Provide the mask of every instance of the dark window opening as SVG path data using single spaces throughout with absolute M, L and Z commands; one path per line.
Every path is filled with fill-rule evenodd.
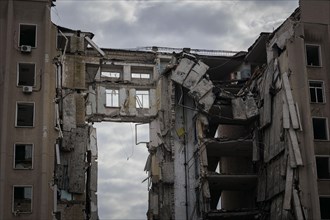
M 308 66 L 320 66 L 320 59 L 319 46 L 317 45 L 306 45 L 306 49 L 307 63 Z
M 317 140 L 328 140 L 328 136 L 327 121 L 325 118 L 313 118 L 313 127 L 314 139 Z
M 13 211 L 15 213 L 28 213 L 32 212 L 32 187 L 28 186 L 14 186 L 14 192 Z
M 18 70 L 18 85 L 21 86 L 34 86 L 35 84 L 35 64 L 23 63 L 19 63 Z
M 319 179 L 330 179 L 330 157 L 316 157 L 317 175 Z
M 19 46 L 25 45 L 33 47 L 36 47 L 36 25 L 26 25 L 21 24 L 20 27 L 20 31 Z
M 16 144 L 15 147 L 15 157 L 14 168 L 17 169 L 32 169 L 32 160 L 33 148 L 32 144 Z
M 310 93 L 311 102 L 314 103 L 324 103 L 324 95 L 323 82 L 310 81 L 309 83 Z
M 16 126 L 23 127 L 32 127 L 34 124 L 34 103 L 17 103 L 16 122 Z
M 320 204 L 320 209 L 321 215 L 321 219 L 330 219 L 330 198 L 322 197 L 319 198 Z
M 64 36 L 60 35 L 58 35 L 57 38 L 57 49 L 61 49 L 59 50 L 64 51 L 65 47 L 66 41 L 68 41 L 67 44 L 66 50 L 67 48 L 67 51 L 69 47 L 70 49 L 71 38 L 70 36 L 66 36 L 66 39 Z

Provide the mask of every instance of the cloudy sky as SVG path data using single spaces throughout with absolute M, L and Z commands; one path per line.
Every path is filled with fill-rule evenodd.
M 102 48 L 132 48 L 150 46 L 175 47 L 179 48 L 188 47 L 196 49 L 213 49 L 237 51 L 246 50 L 255 40 L 261 32 L 270 32 L 277 28 L 298 6 L 298 0 L 287 1 L 283 0 L 272 1 L 268 0 L 249 1 L 245 0 L 238 1 L 214 0 L 203 1 L 192 0 L 77 0 L 57 0 L 56 5 L 52 10 L 52 19 L 54 23 L 68 28 L 91 32 L 95 34 L 94 41 Z M 134 125 L 128 124 L 116 124 L 102 123 L 95 125 L 98 129 L 99 165 L 99 215 L 101 219 L 146 219 L 147 203 L 147 184 L 140 184 L 146 176 L 143 169 L 147 155 L 147 151 L 144 145 L 134 146 Z

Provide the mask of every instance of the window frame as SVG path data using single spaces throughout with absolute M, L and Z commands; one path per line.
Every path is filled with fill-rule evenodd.
M 100 67 L 100 77 L 103 79 L 117 80 L 121 80 L 123 79 L 124 71 L 124 67 L 123 65 L 111 64 L 105 64 Z M 111 76 L 111 73 L 118 74 L 119 74 L 119 77 L 108 76 L 101 74 L 104 73 L 110 73 Z
M 130 76 L 132 80 L 145 80 L 147 81 L 152 80 L 154 71 L 154 66 L 138 66 L 134 65 L 130 67 L 132 68 L 131 69 Z M 147 75 L 149 77 L 142 77 L 143 75 Z
M 322 59 L 321 46 L 320 44 L 306 43 L 305 46 L 305 54 L 306 60 L 305 58 L 306 64 L 306 66 L 309 67 L 314 67 L 318 68 L 322 67 Z M 307 50 L 307 46 L 314 46 L 318 47 L 318 53 L 319 65 L 315 66 L 317 65 L 309 65 L 308 62 Z
M 37 45 L 38 41 L 37 39 L 38 31 L 38 26 L 37 24 L 29 23 L 19 23 L 19 33 L 18 46 L 19 48 L 25 44 L 20 45 L 21 39 L 21 27 L 22 25 L 31 26 L 35 26 L 35 46 L 29 45 L 26 46 L 31 46 L 31 48 L 37 48 L 38 44 Z
M 326 102 L 325 85 L 324 81 L 320 80 L 309 80 L 308 82 L 310 97 L 310 103 L 315 104 L 325 104 Z M 321 88 L 322 92 L 323 102 L 320 102 L 316 99 L 318 99 L 317 92 L 316 91 L 315 93 L 316 102 L 312 102 L 312 100 L 311 87 L 310 83 L 320 83 L 322 84 Z M 316 87 L 312 87 L 314 90 L 317 91 L 317 88 Z
M 34 78 L 32 87 L 35 87 L 36 85 L 36 63 L 32 62 L 18 62 L 17 65 L 17 86 L 19 87 L 28 86 L 32 86 L 30 85 L 21 85 L 19 84 L 20 68 L 20 64 L 33 64 L 34 66 Z
M 134 81 L 134 79 L 141 80 L 150 80 L 151 78 L 151 74 L 149 73 L 140 72 L 134 71 L 136 72 L 131 72 L 131 77 Z M 145 78 L 141 76 L 144 75 L 148 75 L 148 78 Z M 139 77 L 132 77 L 136 75 L 139 75 Z
M 15 190 L 16 186 L 18 189 L 18 187 L 31 188 L 31 197 L 30 212 L 24 212 L 18 211 L 20 212 L 16 214 L 20 214 L 29 214 L 33 212 L 33 185 L 13 185 L 12 190 L 12 213 L 16 213 L 15 208 Z
M 136 90 L 135 91 L 135 95 L 136 103 L 135 105 L 136 109 L 150 109 L 150 90 L 146 89 L 138 89 Z M 148 107 L 144 107 L 144 101 L 143 96 L 148 96 L 148 104 L 147 102 Z M 148 92 L 148 94 L 136 94 L 139 92 Z M 142 100 L 139 100 L 141 99 L 137 96 L 139 96 L 142 95 Z M 142 106 L 139 105 L 138 100 L 141 102 Z
M 35 126 L 35 110 L 36 112 L 35 106 L 35 102 L 23 101 L 17 101 L 16 104 L 15 120 L 15 127 L 18 128 L 34 128 Z M 17 124 L 18 120 L 17 122 L 18 118 L 18 105 L 20 104 L 33 104 L 33 119 L 32 126 L 22 126 Z
M 120 93 L 119 95 L 120 90 L 116 88 L 109 88 L 111 89 L 106 89 L 105 92 L 105 107 L 110 108 L 116 108 L 120 107 Z M 117 91 L 118 102 L 117 105 L 114 105 L 113 102 L 113 96 L 115 96 L 111 93 L 108 93 L 109 90 L 113 90 Z M 108 105 L 108 95 L 109 95 L 111 96 L 110 100 L 112 100 L 111 103 L 111 105 Z
M 15 143 L 14 146 L 14 150 L 13 165 L 13 169 L 18 170 L 32 170 L 34 167 L 34 144 L 30 143 Z M 29 168 L 20 168 L 16 167 L 16 146 L 19 145 L 31 145 L 32 149 L 31 150 L 31 167 Z
M 329 141 L 329 133 L 328 118 L 326 117 L 322 117 L 312 116 L 313 136 L 313 140 L 316 141 Z M 326 139 L 317 139 L 315 138 L 314 129 L 314 124 L 313 119 L 323 119 L 325 120 L 326 132 Z
M 116 79 L 121 79 L 122 73 L 118 71 L 101 71 L 101 77 L 105 78 Z M 108 73 L 110 74 L 110 76 L 103 75 L 102 73 Z M 117 76 L 111 76 L 111 75 L 112 74 L 118 74 L 118 78 Z

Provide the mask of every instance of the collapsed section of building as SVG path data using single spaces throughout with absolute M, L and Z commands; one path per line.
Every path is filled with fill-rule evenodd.
M 133 50 L 99 48 L 93 41 L 93 33 L 69 29 L 51 24 L 48 9 L 54 1 L 28 2 L 46 15 L 46 22 L 41 15 L 33 17 L 37 25 L 19 24 L 19 33 L 27 33 L 27 39 L 22 35 L 17 51 L 12 52 L 10 35 L 1 35 L 3 50 L 1 54 L 1 71 L 5 73 L 0 85 L 2 109 L 0 121 L 2 126 L 1 145 L 0 219 L 98 219 L 97 202 L 97 159 L 98 155 L 96 133 L 93 123 L 102 121 L 148 123 L 150 127 L 150 141 L 147 145 L 149 153 L 146 165 L 149 198 L 147 216 L 148 220 L 194 219 L 328 219 L 330 202 L 330 152 L 328 128 L 329 105 L 326 101 L 329 81 L 328 73 L 330 66 L 326 59 L 329 55 L 329 2 L 300 1 L 300 7 L 272 33 L 261 33 L 249 50 L 241 52 L 153 47 Z M 8 33 L 14 33 L 13 23 L 26 19 L 13 16 L 27 7 L 27 3 L 8 1 L 1 1 L 1 24 Z M 36 48 L 36 25 L 39 33 L 44 35 L 44 45 Z M 8 145 L 14 145 L 14 156 L 6 149 Z M 18 65 L 18 79 L 9 74 L 15 72 Z M 10 91 L 15 95 L 13 100 L 6 98 Z M 15 120 L 15 127 L 10 126 L 9 119 Z M 43 116 L 39 119 L 35 117 L 34 111 Z M 320 10 L 321 14 L 315 14 L 312 9 Z M 10 111 L 10 106 L 16 106 L 16 111 Z M 55 37 L 57 42 L 50 41 Z

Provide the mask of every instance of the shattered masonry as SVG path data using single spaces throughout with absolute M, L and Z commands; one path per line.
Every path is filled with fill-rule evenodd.
M 74 219 L 98 219 L 97 190 L 97 147 L 96 130 L 92 123 L 102 121 L 146 123 L 150 124 L 150 141 L 147 145 L 149 153 L 145 168 L 148 174 L 147 180 L 149 197 L 147 215 L 147 220 L 190 219 L 264 219 L 275 220 L 328 219 L 330 203 L 330 149 L 327 124 L 329 113 L 329 102 L 325 102 L 328 92 L 329 76 L 329 63 L 325 58 L 329 57 L 329 2 L 300 1 L 300 7 L 272 33 L 262 33 L 247 52 L 183 49 L 155 47 L 132 50 L 99 48 L 93 41 L 93 33 L 72 30 L 49 23 L 43 24 L 50 29 L 48 35 L 58 38 L 40 57 L 52 74 L 40 75 L 39 90 L 24 91 L 17 99 L 32 101 L 41 90 L 45 96 L 42 102 L 45 109 L 49 109 L 51 120 L 42 124 L 42 138 L 37 130 L 36 143 L 39 137 L 44 145 L 51 143 L 50 151 L 41 153 L 43 167 L 41 180 L 27 180 L 26 176 L 30 176 L 30 169 L 20 172 L 23 178 L 13 185 L 33 186 L 34 198 L 32 212 L 21 212 L 26 201 L 12 205 L 5 204 L 5 198 L 17 199 L 14 193 L 3 191 L 4 187 L 13 187 L 12 180 L 7 183 L 1 173 L 0 218 L 31 217 L 36 219 L 40 217 L 65 220 Z M 19 59 L 31 59 L 37 50 L 17 52 Z M 10 11 L 17 7 L 7 2 L 6 8 L 2 2 L 0 8 Z M 1 160 L 5 161 L 5 148 L 2 148 Z M 10 83 L 2 83 L 0 91 L 6 91 L 3 86 Z M 0 143 L 7 143 L 3 135 Z M 38 210 L 38 203 L 46 208 Z M 38 160 L 34 169 L 38 172 Z M 36 156 L 39 148 L 35 143 Z M 315 14 L 316 9 L 322 13 Z M 46 89 L 55 88 L 53 92 Z M 54 99 L 50 104 L 48 98 Z M 3 116 L 7 111 L 1 110 Z M 41 86 L 42 82 L 49 86 Z M 10 56 L 7 48 L 5 53 Z

